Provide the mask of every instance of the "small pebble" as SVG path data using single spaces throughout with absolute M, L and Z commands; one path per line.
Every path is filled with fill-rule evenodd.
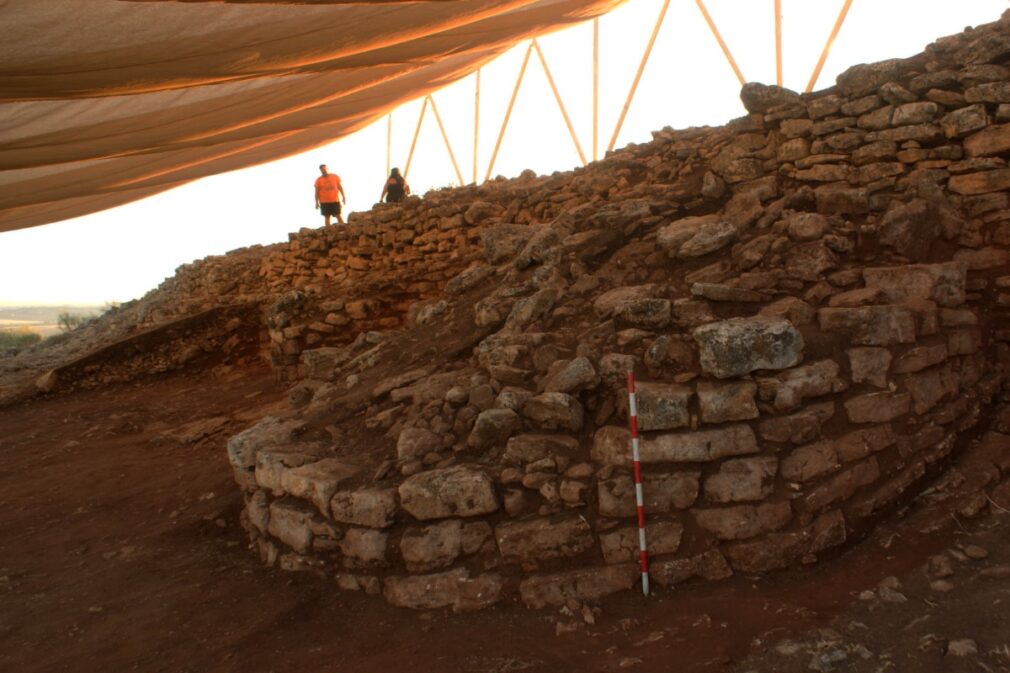
M 968 545 L 963 550 L 966 556 L 972 559 L 977 560 L 985 559 L 988 555 L 988 551 L 983 547 L 976 545 Z
M 940 579 L 934 581 L 930 583 L 930 588 L 934 591 L 942 593 L 948 592 L 954 589 L 954 584 L 948 580 Z
M 978 654 L 978 647 L 976 641 L 967 638 L 949 641 L 947 648 L 947 656 L 957 656 L 962 657 Z

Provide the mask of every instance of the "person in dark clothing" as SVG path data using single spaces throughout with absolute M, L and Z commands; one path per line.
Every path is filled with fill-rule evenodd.
M 410 195 L 410 189 L 405 179 L 401 176 L 398 168 L 392 168 L 390 175 L 385 183 L 379 200 L 388 203 L 394 203 L 401 202 L 406 196 Z

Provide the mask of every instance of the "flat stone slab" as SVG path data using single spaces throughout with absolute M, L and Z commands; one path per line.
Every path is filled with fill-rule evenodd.
M 388 602 L 395 606 L 416 609 L 432 609 L 446 607 L 451 607 L 457 612 L 477 610 L 491 606 L 500 600 L 504 582 L 500 576 L 493 574 L 486 574 L 470 579 L 467 569 L 459 568 L 447 572 L 425 575 L 387 577 L 384 582 L 383 595 Z
M 579 555 L 593 547 L 595 543 L 591 530 L 587 522 L 580 516 L 557 519 L 541 518 L 525 521 L 503 523 L 496 527 L 495 534 L 499 549 L 505 562 L 529 563 L 544 559 L 560 558 Z
M 734 424 L 721 428 L 691 432 L 679 432 L 663 433 L 643 438 L 641 444 L 641 459 L 643 463 L 686 462 L 708 462 L 726 457 L 756 453 L 758 449 L 756 438 L 750 426 L 745 424 Z M 622 466 L 631 466 L 630 431 L 617 426 L 605 426 L 596 432 L 590 456 L 597 462 Z
M 589 568 L 553 574 L 531 576 L 520 582 L 520 595 L 527 606 L 534 609 L 563 605 L 568 599 L 587 600 L 595 600 L 617 592 L 630 590 L 641 577 L 640 570 L 636 563 Z
M 695 329 L 692 334 L 699 345 L 701 365 L 706 374 L 719 378 L 728 378 L 745 375 L 755 370 L 770 369 L 783 369 L 794 366 L 801 361 L 804 344 L 802 335 L 788 320 L 779 317 L 756 316 L 748 318 L 736 318 L 707 324 Z
M 909 265 L 894 267 L 867 268 L 862 271 L 867 288 L 880 289 L 889 303 L 898 303 L 914 299 L 925 299 L 935 301 L 939 307 L 956 307 L 964 303 L 965 299 L 967 276 L 967 264 L 961 261 L 944 263 Z
M 463 466 L 455 466 L 447 468 L 431 470 L 411 476 L 398 487 L 402 509 L 419 520 L 427 520 L 440 518 L 477 516 L 497 511 L 498 505 L 494 492 L 492 479 L 484 472 Z

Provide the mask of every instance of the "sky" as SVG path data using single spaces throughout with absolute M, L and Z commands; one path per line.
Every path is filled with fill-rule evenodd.
M 134 300 L 158 285 L 181 264 L 249 245 L 286 241 L 289 232 L 323 224 L 314 206 L 312 186 L 322 162 L 343 179 L 349 211 L 367 210 L 378 200 L 386 174 L 387 118 L 383 117 L 357 133 L 320 148 L 263 165 L 206 178 L 128 205 L 72 220 L 0 234 L 0 306 L 24 305 L 101 304 Z M 671 0 L 651 55 L 615 146 L 650 140 L 653 129 L 722 124 L 745 113 L 739 99 L 739 84 L 693 0 Z M 850 65 L 918 54 L 932 39 L 997 19 L 1010 5 L 1004 0 L 854 0 L 815 88 L 828 87 Z M 513 177 L 528 168 L 542 174 L 573 168 L 581 163 L 535 54 L 531 58 L 492 174 Z M 599 155 L 605 152 L 663 0 L 631 0 L 600 19 Z M 592 160 L 592 21 L 540 38 L 539 42 L 586 156 Z M 747 81 L 775 82 L 774 0 L 707 0 L 706 6 Z M 844 0 L 782 0 L 784 86 L 804 90 Z M 521 43 L 482 69 L 477 181 L 483 180 L 528 43 Z M 464 181 L 473 179 L 474 75 L 433 94 Z M 415 194 L 459 183 L 430 107 L 423 121 L 407 179 Z M 421 107 L 420 98 L 392 112 L 391 164 L 404 170 Z

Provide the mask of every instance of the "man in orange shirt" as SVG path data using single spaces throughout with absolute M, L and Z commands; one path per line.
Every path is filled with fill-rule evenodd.
M 320 210 L 325 219 L 325 226 L 331 226 L 331 216 L 336 216 L 338 224 L 344 224 L 341 212 L 341 200 L 346 204 L 346 197 L 339 176 L 329 173 L 326 164 L 319 165 L 321 176 L 315 180 L 315 207 Z

